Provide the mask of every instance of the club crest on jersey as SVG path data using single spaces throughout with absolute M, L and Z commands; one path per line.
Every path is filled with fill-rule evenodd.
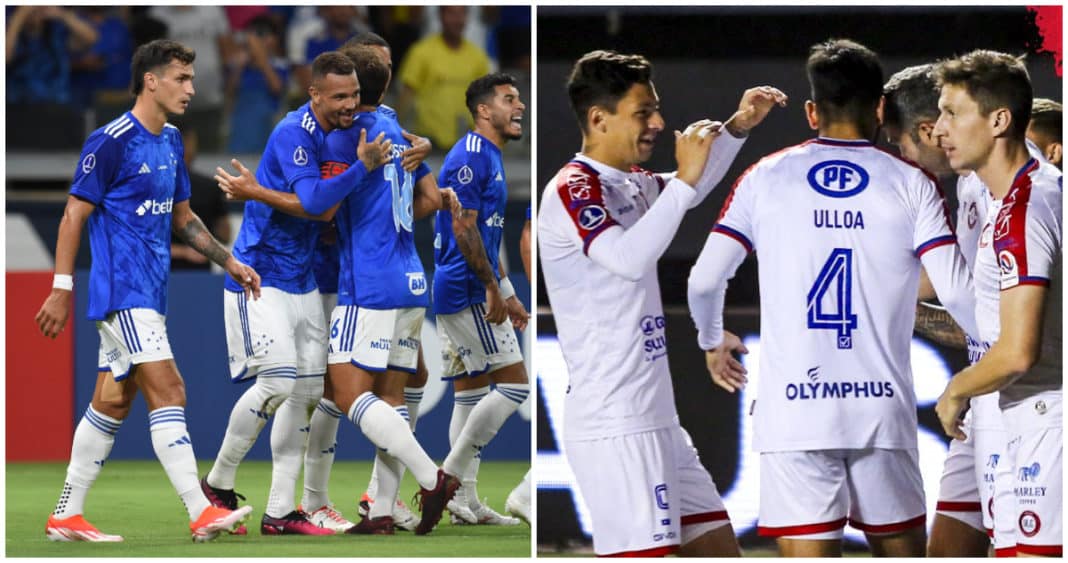
M 465 185 L 469 183 L 473 180 L 473 170 L 467 165 L 465 165 L 459 169 L 457 173 L 457 179 L 460 183 Z
M 305 166 L 308 162 L 308 155 L 306 151 L 302 146 L 298 146 L 294 151 L 293 156 L 293 161 L 295 165 L 300 166 Z
M 967 207 L 967 223 L 969 230 L 975 227 L 978 221 L 978 213 L 977 206 L 976 202 L 970 202 Z
M 1038 514 L 1032 511 L 1024 511 L 1019 518 L 1019 528 L 1022 534 L 1027 537 L 1032 537 L 1038 534 L 1041 528 L 1041 522 Z
M 81 163 L 81 168 L 83 173 L 87 174 L 93 170 L 96 164 L 96 160 L 95 153 L 90 153 L 85 156 Z
M 810 169 L 807 175 L 808 182 L 813 189 L 819 193 L 828 197 L 841 198 L 850 197 L 860 193 L 869 185 L 869 175 L 865 169 L 854 163 L 843 160 L 829 160 L 817 164 Z
M 423 295 L 427 289 L 427 285 L 425 276 L 423 272 L 408 272 L 407 274 L 409 291 L 414 295 Z
M 583 207 L 578 214 L 578 222 L 580 227 L 585 230 L 592 230 L 604 223 L 608 216 L 607 211 L 603 206 L 594 204 Z

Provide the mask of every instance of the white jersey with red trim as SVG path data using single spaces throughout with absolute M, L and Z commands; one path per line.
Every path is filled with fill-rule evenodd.
M 956 243 L 938 183 L 922 169 L 866 142 L 818 138 L 765 157 L 739 178 L 713 231 L 731 237 L 758 256 L 761 309 L 761 342 L 758 398 L 754 410 L 754 448 L 761 452 L 849 448 L 916 448 L 916 404 L 910 362 L 910 348 L 921 256 L 932 249 Z M 953 248 L 961 273 L 965 264 Z
M 957 194 L 958 206 L 955 230 L 959 246 L 971 270 L 975 268 L 975 260 L 980 233 L 985 222 L 987 211 L 990 206 L 992 198 L 985 186 L 974 172 L 958 178 L 957 185 Z
M 1062 209 L 1062 174 L 1056 167 L 1032 158 L 1017 175 L 1004 199 L 991 201 L 979 242 L 974 275 L 977 295 L 976 317 L 983 345 L 988 348 L 998 339 L 1000 332 L 999 302 L 1001 292 L 1022 285 L 1043 285 L 1049 287 L 1043 308 L 1046 312 L 1042 332 L 1042 345 L 1038 363 L 1024 375 L 1000 391 L 1000 403 L 1003 410 L 1039 392 L 1062 388 L 1062 332 L 1059 312 L 1062 308 L 1061 273 Z
M 665 327 L 656 268 L 640 273 L 639 279 L 627 279 L 596 263 L 589 255 L 591 242 L 615 225 L 628 229 L 644 216 L 665 190 L 694 190 L 684 185 L 667 187 L 669 176 L 653 174 L 639 169 L 626 173 L 579 154 L 549 182 L 539 203 L 538 240 L 541 264 L 562 350 L 570 376 L 565 405 L 565 427 L 568 441 L 607 437 L 664 428 L 678 422 L 667 358 Z

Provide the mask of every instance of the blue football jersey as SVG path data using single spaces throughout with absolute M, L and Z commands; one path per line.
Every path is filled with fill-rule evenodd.
M 337 293 L 338 289 L 339 263 L 339 253 L 336 232 L 330 223 L 322 222 L 317 240 L 313 262 L 313 269 L 316 282 L 320 293 Z
M 507 198 L 506 182 L 501 153 L 498 147 L 486 138 L 470 131 L 448 152 L 439 176 L 439 186 L 453 188 L 463 208 L 478 211 L 478 228 L 494 275 L 498 277 L 498 260 L 503 231 L 505 206 Z M 485 287 L 466 262 L 453 237 L 451 211 L 439 210 L 435 219 L 435 269 L 433 291 L 435 314 L 448 314 L 457 312 L 475 304 L 485 302 Z
M 88 220 L 88 226 L 92 259 L 90 274 L 88 316 L 89 320 L 103 320 L 110 312 L 132 308 L 149 308 L 166 315 L 167 283 L 170 265 L 170 248 L 173 204 L 190 198 L 190 181 L 184 162 L 184 150 L 179 130 L 168 124 L 158 136 L 144 128 L 129 111 L 92 133 L 84 144 L 69 193 L 96 205 Z
M 313 255 L 319 231 L 318 222 L 292 216 L 257 201 L 248 201 L 245 205 L 242 225 L 234 244 L 233 255 L 239 260 L 255 269 L 261 277 L 261 284 L 294 294 L 307 293 L 317 287 L 312 268 Z M 320 176 L 320 152 L 326 136 L 311 110 L 309 102 L 284 117 L 270 135 L 256 173 L 257 182 L 266 188 L 294 194 L 294 184 L 302 178 Z M 242 287 L 227 274 L 225 285 L 231 291 L 240 291 Z
M 340 256 L 340 270 L 338 282 L 338 303 L 373 309 L 390 309 L 429 306 L 429 292 L 423 267 L 415 247 L 413 232 L 413 196 L 415 184 L 431 171 L 424 162 L 414 173 L 403 171 L 400 154 L 410 147 L 393 110 L 381 105 L 374 112 L 357 113 L 352 128 L 336 132 L 328 138 L 323 155 L 324 168 L 340 172 L 357 161 L 356 151 L 361 130 L 366 129 L 367 139 L 373 139 L 383 132 L 392 142 L 392 161 L 372 171 L 363 187 L 352 192 L 342 203 L 336 215 Z

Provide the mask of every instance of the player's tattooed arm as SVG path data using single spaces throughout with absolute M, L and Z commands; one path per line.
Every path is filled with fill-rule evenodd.
M 966 335 L 946 309 L 923 302 L 919 302 L 916 309 L 915 332 L 941 345 L 959 349 L 967 349 Z
M 507 310 L 496 278 L 494 274 L 485 248 L 478 229 L 478 211 L 469 209 L 461 209 L 459 213 L 453 215 L 453 233 L 458 246 L 468 265 L 485 287 L 487 300 L 486 320 L 495 324 L 502 322 L 507 318 Z
M 246 296 L 260 297 L 260 277 L 252 268 L 236 260 L 225 246 L 214 237 L 201 220 L 191 209 L 188 200 L 175 204 L 173 211 L 172 230 L 176 236 L 188 245 L 224 269 L 231 277 L 245 288 Z

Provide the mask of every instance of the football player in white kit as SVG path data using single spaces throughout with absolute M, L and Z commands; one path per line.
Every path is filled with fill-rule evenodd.
M 736 538 L 712 478 L 700 462 L 688 436 L 678 422 L 666 354 L 663 315 L 655 264 L 674 236 L 685 212 L 699 203 L 723 177 L 752 127 L 760 123 L 775 104 L 785 104 L 785 94 L 768 86 L 746 90 L 737 112 L 725 125 L 703 120 L 676 134 L 676 174 L 654 174 L 636 166 L 651 157 L 656 138 L 664 127 L 649 61 L 641 56 L 594 50 L 576 62 L 568 82 L 569 98 L 584 137 L 581 151 L 544 189 L 537 229 L 544 277 L 570 379 L 565 405 L 564 451 L 592 517 L 594 550 L 598 556 L 661 556 L 676 552 L 681 555 L 739 556 Z
M 959 252 L 937 184 L 919 167 L 874 147 L 883 83 L 881 65 L 874 52 L 850 40 L 832 40 L 812 47 L 807 66 L 813 97 L 805 106 L 810 127 L 819 131 L 819 137 L 770 155 L 751 168 L 737 182 L 690 276 L 690 305 L 715 383 L 732 392 L 745 384 L 745 369 L 729 356 L 745 349 L 736 339 L 723 337 L 722 315 L 725 284 L 750 251 L 758 252 L 761 301 L 761 380 L 754 410 L 754 447 L 760 453 L 761 491 L 758 533 L 777 538 L 783 556 L 839 556 L 845 522 L 865 532 L 876 556 L 923 556 L 925 552 L 925 498 L 918 464 L 916 406 L 909 360 L 915 301 L 921 260 L 945 306 L 974 334 L 974 298 L 965 261 Z
M 1062 556 L 1062 510 L 1061 321 L 1056 312 L 1061 310 L 1061 172 L 1055 167 L 1031 156 L 1024 141 L 1032 104 L 1032 90 L 1025 66 L 1010 55 L 980 50 L 940 64 L 936 74 L 941 91 L 935 132 L 954 169 L 972 169 L 993 196 L 981 233 L 975 267 L 976 315 L 984 356 L 953 378 L 935 408 L 947 434 L 963 440 L 960 415 L 969 398 L 997 391 L 1007 435 L 1004 462 L 1012 468 L 1016 501 L 1016 554 Z
M 1026 134 L 1027 139 L 1033 142 L 1041 152 L 1043 157 L 1058 168 L 1062 168 L 1063 152 L 1062 134 L 1063 122 L 1062 104 L 1046 98 L 1037 98 L 1033 100 L 1031 117 Z

